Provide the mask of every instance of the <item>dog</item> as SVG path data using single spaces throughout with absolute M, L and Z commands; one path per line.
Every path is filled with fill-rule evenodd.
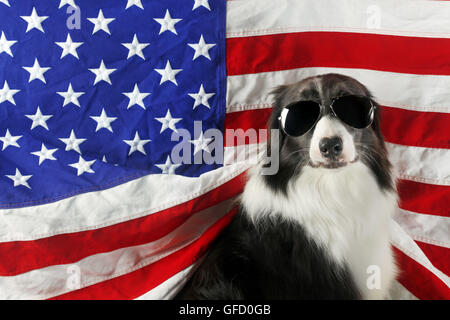
M 391 166 L 379 125 L 380 108 L 367 88 L 355 79 L 339 74 L 326 74 L 307 78 L 294 84 L 278 86 L 272 93 L 274 97 L 273 111 L 268 124 L 269 129 L 278 131 L 279 171 L 272 175 L 261 175 L 264 164 L 260 164 L 251 169 L 240 203 L 240 210 L 228 227 L 224 230 L 190 280 L 176 298 L 185 299 L 386 299 L 397 270 L 390 243 L 389 223 L 397 205 L 397 194 Z

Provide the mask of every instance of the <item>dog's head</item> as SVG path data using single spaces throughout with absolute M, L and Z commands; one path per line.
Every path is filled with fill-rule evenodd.
M 379 120 L 380 109 L 367 88 L 355 79 L 339 74 L 326 74 L 308 78 L 294 84 L 280 86 L 273 91 L 274 97 L 274 107 L 272 115 L 269 121 L 269 129 L 279 130 L 279 150 L 280 167 L 277 174 L 265 177 L 271 187 L 285 191 L 288 181 L 293 177 L 301 175 L 302 168 L 306 166 L 329 169 L 331 174 L 343 167 L 350 166 L 357 161 L 361 161 L 371 169 L 381 189 L 393 189 L 390 171 L 390 165 L 382 135 L 380 131 Z

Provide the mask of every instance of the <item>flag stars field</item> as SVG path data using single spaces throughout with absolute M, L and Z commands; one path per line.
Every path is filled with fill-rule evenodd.
M 136 132 L 133 140 L 124 140 L 124 142 L 130 146 L 130 149 L 128 155 L 130 155 L 137 151 L 145 155 L 146 155 L 146 151 L 144 150 L 144 146 L 152 140 L 147 140 L 141 139 L 138 132 Z
M 49 16 L 40 16 L 38 15 L 35 7 L 33 7 L 32 12 L 30 16 L 21 16 L 21 18 L 27 22 L 27 27 L 26 32 L 28 32 L 34 29 L 36 29 L 44 33 L 46 33 L 45 32 L 42 26 L 43 21 L 44 21 L 49 18 L 47 17 Z
M 188 45 L 195 50 L 194 56 L 192 60 L 196 60 L 198 57 L 203 56 L 207 58 L 208 60 L 212 60 L 209 54 L 209 50 L 215 46 L 217 45 L 213 43 L 210 44 L 206 43 L 203 37 L 203 35 L 201 35 L 201 36 L 198 43 L 189 43 Z
M 4 84 L 2 89 L 0 89 L 0 104 L 6 101 L 8 101 L 14 105 L 16 105 L 15 101 L 13 97 L 16 94 L 21 90 L 15 89 L 10 89 L 10 88 L 7 81 L 5 80 Z
M 192 10 L 194 10 L 200 7 L 203 7 L 209 10 L 210 12 L 211 10 L 209 3 L 209 0 L 194 0 L 194 5 Z
M 12 57 L 13 57 L 13 52 L 12 54 L 11 47 L 18 41 L 14 40 L 7 40 L 5 35 L 3 30 L 0 39 L 0 54 L 4 52 Z
M 40 165 L 46 160 L 58 160 L 52 155 L 58 150 L 57 148 L 53 149 L 47 149 L 47 147 L 42 143 L 40 151 L 32 152 L 31 153 L 31 154 L 39 157 L 39 165 Z
M 31 120 L 32 120 L 31 130 L 39 126 L 41 126 L 47 130 L 48 131 L 49 129 L 46 122 L 51 118 L 54 116 L 52 115 L 43 115 L 41 111 L 39 106 L 38 105 L 36 113 L 33 115 L 27 115 L 25 116 Z
M 74 0 L 60 0 L 59 9 L 65 6 L 66 5 L 68 5 L 72 7 L 76 8 L 77 6 Z
M 71 103 L 79 107 L 80 107 L 80 104 L 78 99 L 82 94 L 83 96 L 84 92 L 75 92 L 73 89 L 72 84 L 71 86 L 70 82 L 68 88 L 66 92 L 58 92 L 56 93 L 64 98 L 63 108 L 64 107 Z
M 142 92 L 139 89 L 138 84 L 135 84 L 134 88 L 132 92 L 124 92 L 123 95 L 127 96 L 129 100 L 128 104 L 127 109 L 130 109 L 132 106 L 137 105 L 141 107 L 142 109 L 146 110 L 146 107 L 143 100 L 148 96 L 150 95 L 150 93 Z
M 108 117 L 106 113 L 104 108 L 103 108 L 100 116 L 91 116 L 91 118 L 97 122 L 97 124 L 95 132 L 96 132 L 103 128 L 108 130 L 111 132 L 113 132 L 113 130 L 111 126 L 111 123 L 117 119 L 117 117 Z
M 12 136 L 8 128 L 4 137 L 0 136 L 0 140 L 3 144 L 2 149 L 2 151 L 6 149 L 7 147 L 11 146 L 15 147 L 20 148 L 20 146 L 17 142 L 21 137 L 22 139 L 22 135 L 18 136 Z
M 103 14 L 102 10 L 99 10 L 98 17 L 96 18 L 88 18 L 89 21 L 94 24 L 94 28 L 92 34 L 94 34 L 98 32 L 99 31 L 103 31 L 110 35 L 111 35 L 108 25 L 116 19 L 114 18 L 105 18 L 104 14 Z
M 24 186 L 29 189 L 31 189 L 31 188 L 27 181 L 33 176 L 31 175 L 22 175 L 18 168 L 16 170 L 15 175 L 5 175 L 14 182 L 14 187 L 23 186 Z
M 52 68 L 48 67 L 41 67 L 37 58 L 36 57 L 34 63 L 32 67 L 23 67 L 28 73 L 29 71 L 29 82 L 33 81 L 33 80 L 37 79 L 45 83 L 46 83 L 46 80 L 44 76 L 44 72 L 45 73 Z
M 106 68 L 106 67 L 103 60 L 102 59 L 99 68 L 95 68 L 89 69 L 92 73 L 94 73 L 96 77 L 95 76 L 94 85 L 101 81 L 104 81 L 111 85 L 112 85 L 111 79 L 110 78 L 110 74 L 117 70 L 112 68 L 110 69 Z
M 128 9 L 132 7 L 133 6 L 135 6 L 143 10 L 144 10 L 144 8 L 142 4 L 141 0 L 127 0 L 126 8 L 124 9 Z
M 196 101 L 194 101 L 193 109 L 197 108 L 198 106 L 202 105 L 208 108 L 209 109 L 211 109 L 211 107 L 209 103 L 209 99 L 213 97 L 216 94 L 214 93 L 206 93 L 202 84 L 200 87 L 199 92 L 195 94 L 187 94 Z
M 85 139 L 78 139 L 75 134 L 74 130 L 72 130 L 70 136 L 67 138 L 62 138 L 58 139 L 61 140 L 66 146 L 65 151 L 68 151 L 73 150 L 80 154 L 81 154 L 80 145 L 82 143 L 87 140 Z
M 77 176 L 79 176 L 83 174 L 84 173 L 95 173 L 93 169 L 91 168 L 92 166 L 96 161 L 97 160 L 87 161 L 81 157 L 83 156 L 80 155 L 79 157 L 79 161 L 75 163 L 74 163 L 68 165 L 76 169 L 77 169 Z
M 149 46 L 149 43 L 140 43 L 138 39 L 136 34 L 134 34 L 133 39 L 131 43 L 122 43 L 122 45 L 126 47 L 129 51 L 127 58 L 128 59 L 129 59 L 135 55 L 136 55 L 145 60 L 145 57 L 142 51 L 144 49 L 148 46 Z
M 160 173 L 165 174 L 170 174 L 168 175 L 175 174 L 176 169 L 182 165 L 180 164 L 173 164 L 171 161 L 170 156 L 167 156 L 166 162 L 163 164 L 156 164 L 154 165 L 163 171 Z
M 155 69 L 155 71 L 159 73 L 161 76 L 160 85 L 167 81 L 169 81 L 173 83 L 178 86 L 178 84 L 176 80 L 176 75 L 182 71 L 182 69 L 172 69 L 172 67 L 169 60 L 168 59 L 166 65 L 164 69 Z
M 70 34 L 67 34 L 67 37 L 65 42 L 55 42 L 57 45 L 63 49 L 63 51 L 60 58 L 62 59 L 66 56 L 70 54 L 71 55 L 78 59 L 79 59 L 76 49 L 84 43 L 82 42 L 73 42 L 72 38 L 71 38 Z
M 166 114 L 165 117 L 156 118 L 154 119 L 161 123 L 161 128 L 160 133 L 164 132 L 166 129 L 170 129 L 175 132 L 178 132 L 176 125 L 178 122 L 182 120 L 182 118 L 173 118 L 169 109 L 168 109 Z
M 169 31 L 176 35 L 177 35 L 177 30 L 176 32 L 175 24 L 176 24 L 182 20 L 183 19 L 176 19 L 172 18 L 168 9 L 167 9 L 165 13 L 165 14 L 164 18 L 155 18 L 153 19 L 161 25 L 161 27 L 159 33 L 160 34 L 165 33 L 163 32 Z

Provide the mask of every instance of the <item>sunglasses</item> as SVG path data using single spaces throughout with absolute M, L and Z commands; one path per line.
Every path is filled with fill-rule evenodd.
M 294 102 L 284 107 L 279 118 L 281 128 L 286 135 L 296 137 L 304 135 L 313 128 L 321 117 L 324 111 L 324 107 L 319 103 L 314 101 L 305 100 Z M 363 129 L 368 127 L 372 124 L 374 116 L 374 107 L 371 99 L 363 96 L 353 95 L 345 95 L 333 99 L 330 106 L 333 114 L 344 123 L 356 129 Z

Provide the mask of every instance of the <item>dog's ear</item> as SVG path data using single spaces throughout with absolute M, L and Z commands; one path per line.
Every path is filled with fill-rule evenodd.
M 281 85 L 277 87 L 270 92 L 270 95 L 273 95 L 274 103 L 274 107 L 278 109 L 281 109 L 283 105 L 283 101 L 288 91 L 289 87 L 288 85 Z

